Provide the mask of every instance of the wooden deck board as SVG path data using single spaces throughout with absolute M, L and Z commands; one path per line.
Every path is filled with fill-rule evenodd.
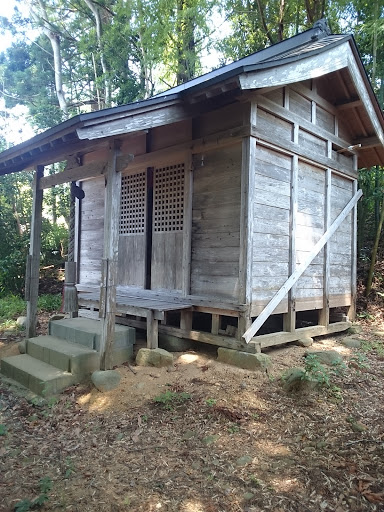
M 243 312 L 246 308 L 246 304 L 240 304 L 236 301 L 228 300 L 218 297 L 206 297 L 194 295 L 183 296 L 172 291 L 158 291 L 138 289 L 137 290 L 130 288 L 125 289 L 117 286 L 117 301 L 122 305 L 137 305 L 141 300 L 146 301 L 151 301 L 160 307 L 166 304 L 168 308 L 162 311 L 167 311 L 185 309 L 189 307 L 203 307 L 236 312 Z M 87 286 L 79 284 L 77 286 L 79 296 L 79 300 L 84 301 L 94 300 L 99 301 L 99 286 Z M 143 302 L 143 307 L 147 307 L 148 302 Z

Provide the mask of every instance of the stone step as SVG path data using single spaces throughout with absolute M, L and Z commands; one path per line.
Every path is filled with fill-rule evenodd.
M 49 325 L 49 334 L 66 340 L 72 343 L 79 344 L 94 350 L 99 351 L 100 347 L 100 342 L 102 322 L 92 319 L 79 317 L 79 318 L 55 320 L 51 321 Z M 131 327 L 115 324 L 115 331 L 114 347 L 116 351 L 123 349 L 132 348 L 132 354 L 135 341 L 135 329 Z
M 30 389 L 31 391 L 44 397 L 59 393 L 67 387 L 78 382 L 77 377 L 68 372 L 59 369 L 35 358 L 27 354 L 6 357 L 1 360 L 1 373 L 7 377 Z
M 31 338 L 27 341 L 26 353 L 32 357 L 44 362 L 61 370 L 80 377 L 88 378 L 93 371 L 99 369 L 100 365 L 100 358 L 98 352 L 80 345 L 72 343 L 50 335 Z

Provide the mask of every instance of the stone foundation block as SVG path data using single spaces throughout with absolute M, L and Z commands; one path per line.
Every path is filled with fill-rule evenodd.
M 218 350 L 218 361 L 224 363 L 239 367 L 245 369 L 255 371 L 267 371 L 272 364 L 270 357 L 265 354 L 260 353 L 256 354 L 238 351 L 236 350 L 219 347 Z
M 173 355 L 165 350 L 160 348 L 152 349 L 145 348 L 141 348 L 138 352 L 136 359 L 136 364 L 140 366 L 165 367 L 173 365 Z

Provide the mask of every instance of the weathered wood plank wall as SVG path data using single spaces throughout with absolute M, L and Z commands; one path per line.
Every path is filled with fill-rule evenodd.
M 192 228 L 191 294 L 207 296 L 231 298 L 237 298 L 239 291 L 240 192 L 241 150 L 241 144 L 216 151 L 212 151 L 196 156 L 195 161 L 193 191 Z
M 257 141 L 255 166 L 254 213 L 255 217 L 253 230 L 254 246 L 252 266 L 253 286 L 252 316 L 257 316 L 273 295 L 287 279 L 289 267 L 289 245 L 290 229 L 295 226 L 294 248 L 296 265 L 300 264 L 325 231 L 327 201 L 326 192 L 328 185 L 330 197 L 330 224 L 352 197 L 353 180 L 356 176 L 352 157 L 345 148 L 353 142 L 335 107 L 316 92 L 316 82 L 309 81 L 273 90 L 262 95 L 256 94 L 249 98 L 257 103 L 257 123 L 251 130 Z M 329 269 L 325 264 L 325 249 L 321 251 L 298 281 L 291 293 L 295 310 L 321 309 L 328 304 L 333 307 L 351 304 L 352 242 L 352 213 L 330 240 L 327 258 Z M 293 159 L 298 157 L 297 210 L 294 224 L 290 215 L 293 172 Z M 285 313 L 289 310 L 287 296 L 274 312 Z M 327 186 L 327 167 L 331 173 L 331 180 Z M 324 289 L 325 282 L 329 282 L 329 288 Z M 327 267 L 329 275 L 324 274 Z
M 82 182 L 82 186 L 85 194 L 83 201 L 82 199 L 80 224 L 81 228 L 79 239 L 79 283 L 86 285 L 99 285 L 101 281 L 101 262 L 103 254 L 104 213 L 104 205 L 105 183 L 104 176 Z

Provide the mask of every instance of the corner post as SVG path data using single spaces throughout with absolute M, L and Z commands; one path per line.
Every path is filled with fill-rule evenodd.
M 291 178 L 291 182 L 290 186 L 291 190 L 289 223 L 290 229 L 289 256 L 289 275 L 292 275 L 296 268 L 296 244 L 297 228 L 296 228 L 298 204 L 298 175 L 299 167 L 298 156 L 294 155 L 292 159 Z M 283 316 L 283 331 L 294 332 L 296 328 L 296 311 L 295 288 L 294 286 L 288 291 L 288 311 Z
M 358 258 L 357 249 L 357 204 L 352 211 L 352 217 L 351 221 L 352 225 L 351 255 L 352 264 L 351 273 L 351 304 L 348 311 L 348 317 L 351 322 L 354 322 L 356 318 L 356 308 L 357 286 L 356 282 L 357 278 L 357 256 Z M 358 188 L 358 184 L 357 180 L 354 180 L 353 185 L 353 195 L 357 193 Z M 357 171 L 357 158 L 355 155 L 355 168 Z
M 239 302 L 246 305 L 246 310 L 239 315 L 238 322 L 237 339 L 241 340 L 244 333 L 251 324 L 252 282 L 253 248 L 253 225 L 254 215 L 253 208 L 255 172 L 254 165 L 256 150 L 256 140 L 251 134 L 252 128 L 256 126 L 257 120 L 257 104 L 255 100 L 251 99 L 250 103 L 246 105 L 243 117 L 243 126 L 249 126 L 249 134 L 242 139 L 241 191 L 240 220 L 240 243 L 239 266 Z
M 27 267 L 25 293 L 25 297 L 27 301 L 27 311 L 26 334 L 27 339 L 36 335 L 38 291 L 39 287 L 40 253 L 41 245 L 42 215 L 43 189 L 39 189 L 39 182 L 44 174 L 44 166 L 38 165 L 35 170 L 33 185 L 33 201 L 30 240 L 30 245 L 27 263 Z
M 329 324 L 329 308 L 330 270 L 330 241 L 324 247 L 323 274 L 323 306 L 319 313 L 319 325 L 324 325 L 328 330 Z M 325 183 L 325 206 L 324 229 L 326 232 L 329 228 L 331 223 L 331 206 L 332 176 L 332 172 L 329 168 L 326 170 Z
M 100 368 L 103 370 L 109 369 L 113 366 L 112 356 L 115 328 L 116 304 L 116 292 L 118 273 L 118 253 L 120 206 L 121 192 L 121 175 L 116 169 L 116 160 L 120 146 L 119 142 L 115 141 L 110 144 L 108 163 L 105 178 L 106 182 L 105 197 L 104 224 L 103 273 L 102 279 L 100 304 L 102 309 L 101 313 L 102 321 L 101 337 L 100 342 Z

